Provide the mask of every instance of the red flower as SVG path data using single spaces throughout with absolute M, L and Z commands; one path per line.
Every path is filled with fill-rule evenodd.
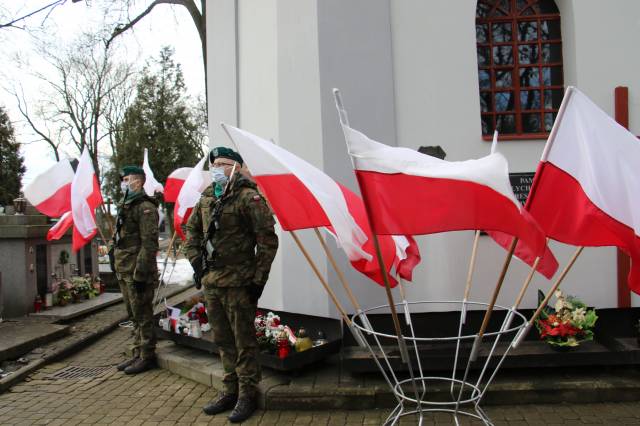
M 543 339 L 548 336 L 559 337 L 563 337 L 574 336 L 582 332 L 582 330 L 572 325 L 568 322 L 560 322 L 555 315 L 550 315 L 547 319 L 538 321 L 538 324 L 540 328 L 540 337 Z M 558 325 L 554 326 L 553 323 L 558 323 Z

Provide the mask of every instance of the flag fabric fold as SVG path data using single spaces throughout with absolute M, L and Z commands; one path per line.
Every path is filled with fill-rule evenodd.
M 337 243 L 345 252 L 353 267 L 377 283 L 383 285 L 382 271 L 376 258 L 371 232 L 363 202 L 360 197 L 328 176 L 324 172 L 286 150 L 271 142 L 243 130 L 223 124 L 248 166 L 252 176 L 269 202 L 282 228 L 289 231 L 303 229 L 323 227 L 335 237 Z M 395 264 L 396 248 L 392 237 L 380 238 L 380 246 L 386 266 L 390 268 Z M 392 278 L 392 286 L 398 283 Z
M 55 240 L 59 240 L 73 224 L 72 212 L 68 211 L 62 215 L 59 219 L 57 223 L 52 226 L 47 233 L 47 241 Z
M 103 201 L 96 175 L 93 166 L 92 161 L 86 146 L 82 154 L 75 174 L 71 184 L 71 210 L 74 227 L 73 232 L 73 250 L 77 251 L 91 240 L 97 232 L 97 226 L 95 220 L 95 210 Z
M 28 185 L 24 189 L 24 196 L 38 211 L 47 216 L 56 218 L 71 210 L 71 186 L 74 176 L 74 171 L 68 159 L 63 159 L 39 175 Z
M 177 234 L 182 240 L 187 239 L 183 231 L 181 225 L 187 222 L 193 208 L 199 199 L 205 188 L 211 183 L 204 171 L 204 164 L 209 156 L 204 156 L 189 172 L 180 188 L 179 192 L 176 198 L 174 208 L 174 229 Z
M 551 279 L 559 267 L 557 260 L 547 245 L 543 254 L 539 259 L 535 270 L 548 279 Z M 538 258 L 532 251 L 530 247 L 523 241 L 519 240 L 512 255 L 532 268 Z M 487 234 L 499 245 L 504 249 L 509 251 L 513 238 L 512 236 L 498 231 L 487 231 Z M 491 149 L 491 154 L 497 153 L 498 131 L 496 130 L 493 137 Z M 529 215 L 525 208 L 522 212 L 525 215 Z
M 143 166 L 142 167 L 145 173 L 145 178 L 144 189 L 146 194 L 150 196 L 154 196 L 155 192 L 160 192 L 161 194 L 164 190 L 163 186 L 156 179 L 150 166 L 148 158 L 148 151 L 146 147 L 144 150 Z
M 566 92 L 559 114 L 537 170 L 526 207 L 551 239 L 578 246 L 617 246 L 631 257 L 632 263 L 629 278 L 629 288 L 640 295 L 640 209 L 636 198 L 640 184 L 640 140 L 616 122 L 579 90 L 569 87 Z
M 412 281 L 413 269 L 420 263 L 421 258 L 418 246 L 415 240 L 410 236 L 405 236 L 393 235 L 392 237 L 395 243 L 396 251 L 396 256 L 394 264 L 394 267 L 398 276 L 407 281 Z
M 548 279 L 551 279 L 554 275 L 559 267 L 558 262 L 553 253 L 548 246 L 546 246 L 543 254 L 540 258 L 535 270 Z M 518 242 L 514 251 L 514 257 L 518 258 L 519 260 L 532 267 L 538 257 L 523 241 L 518 241 Z M 499 245 L 506 250 L 509 250 L 513 237 L 505 233 L 497 231 L 487 231 L 487 234 Z
M 460 230 L 477 230 L 500 231 L 520 239 L 531 249 L 534 255 L 542 255 L 545 247 L 545 237 L 541 229 L 516 200 L 509 182 L 507 160 L 498 152 L 479 159 L 455 162 L 445 161 L 404 147 L 391 147 L 372 140 L 363 134 L 343 124 L 345 136 L 363 198 L 368 209 L 372 228 L 376 234 L 397 235 L 417 235 Z

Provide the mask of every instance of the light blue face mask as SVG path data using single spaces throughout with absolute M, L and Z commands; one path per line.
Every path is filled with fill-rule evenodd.
M 220 167 L 213 167 L 210 169 L 210 173 L 212 180 L 212 181 L 221 186 L 224 186 L 227 182 L 229 178 L 225 175 L 224 168 Z

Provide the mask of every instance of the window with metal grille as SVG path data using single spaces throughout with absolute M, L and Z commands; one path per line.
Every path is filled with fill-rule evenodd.
M 483 138 L 490 140 L 495 128 L 499 131 L 501 139 L 527 139 L 546 138 L 552 126 L 563 97 L 563 76 L 560 14 L 554 0 L 478 0 L 476 11 L 476 36 L 482 130 Z

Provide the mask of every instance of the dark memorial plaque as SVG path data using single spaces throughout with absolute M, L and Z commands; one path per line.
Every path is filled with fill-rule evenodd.
M 509 173 L 510 182 L 514 193 L 516 198 L 520 203 L 524 205 L 529 194 L 535 173 L 531 172 L 526 173 Z

